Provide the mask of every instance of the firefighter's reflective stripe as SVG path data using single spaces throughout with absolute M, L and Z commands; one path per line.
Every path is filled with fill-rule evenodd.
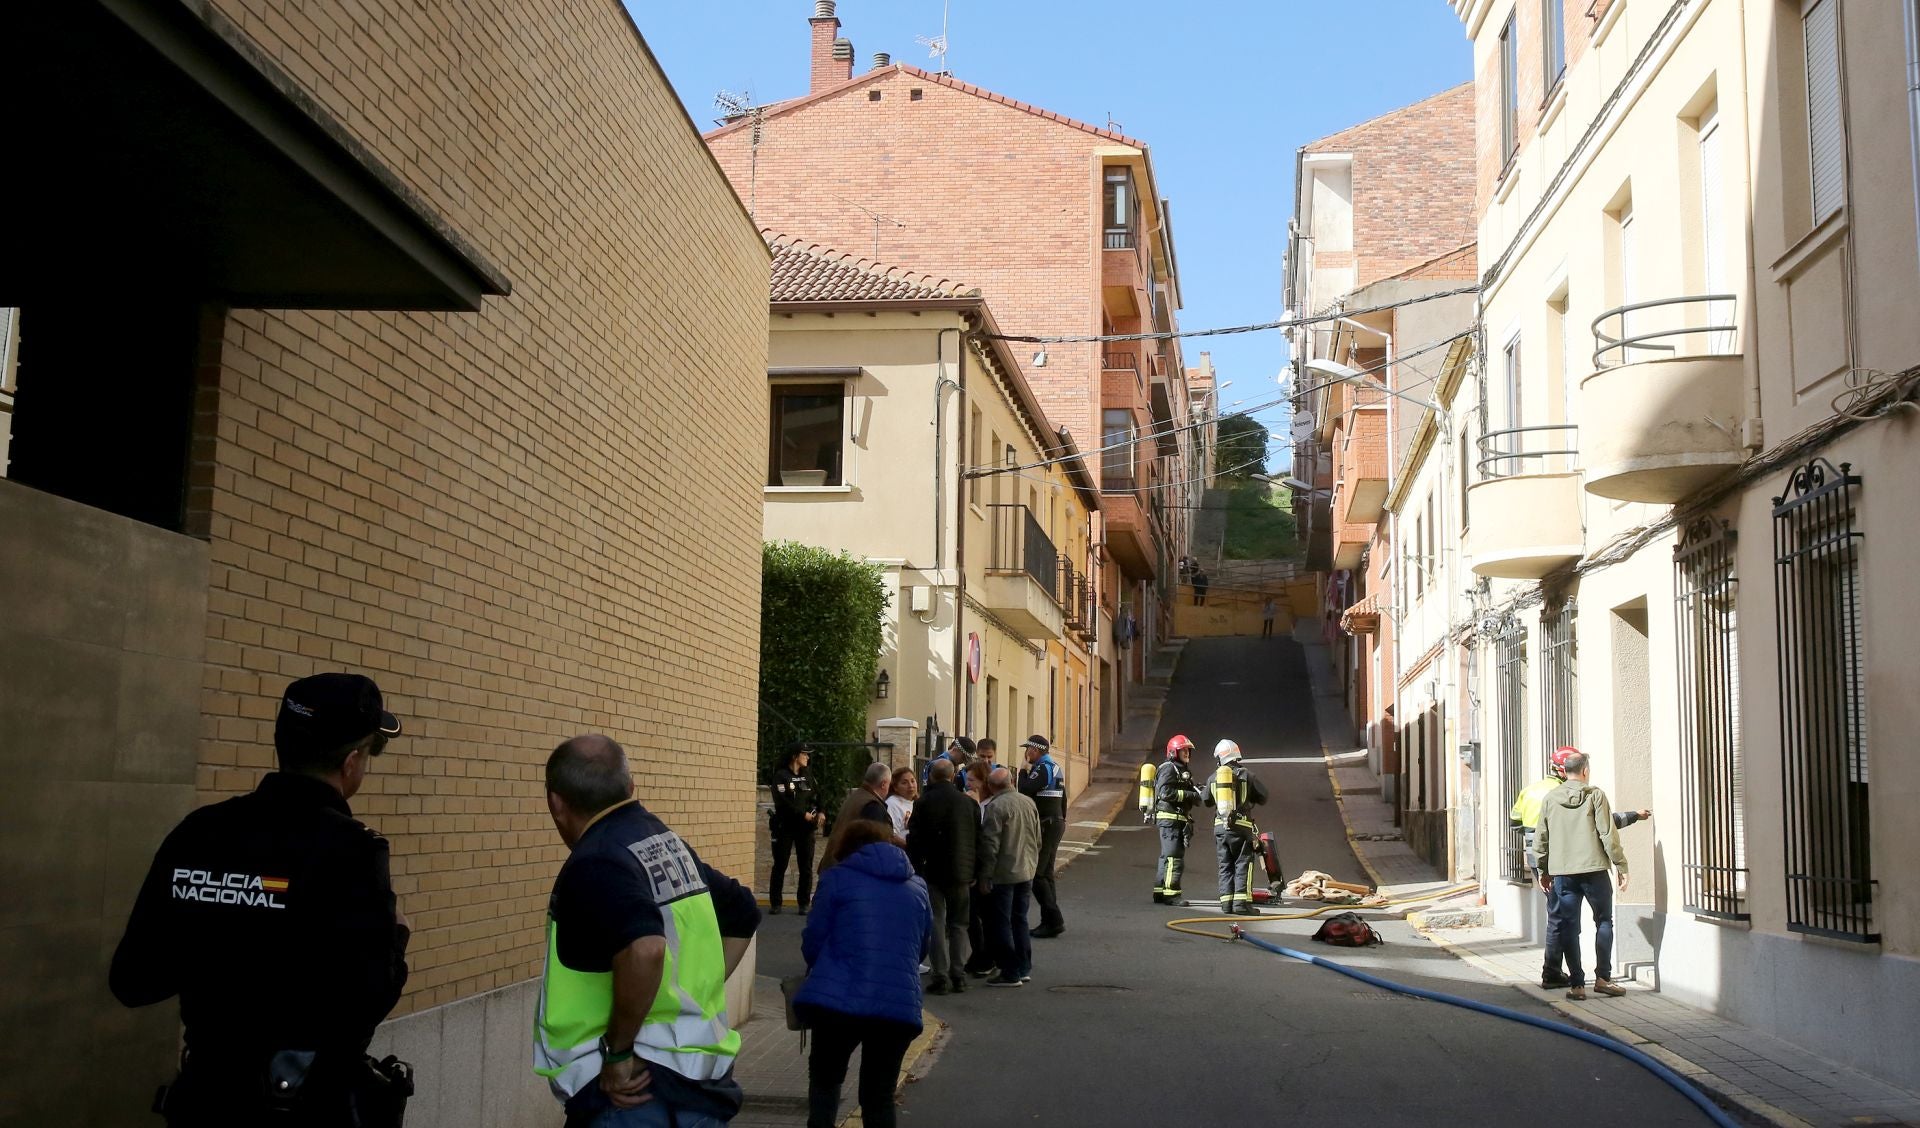
M 740 1035 L 730 1028 L 725 1011 L 725 966 L 719 927 L 710 896 L 704 892 L 671 902 L 662 915 L 667 949 L 660 986 L 636 1037 L 635 1055 L 694 1080 L 715 1080 L 730 1071 L 740 1046 Z M 549 917 L 548 953 L 534 1029 L 534 1067 L 563 1102 L 598 1077 L 602 1064 L 598 1041 L 605 1034 L 613 1006 L 612 973 L 579 972 L 566 967 L 559 959 L 557 924 Z
M 1156 820 L 1163 822 L 1178 822 L 1183 823 L 1191 821 L 1190 816 L 1177 812 L 1162 810 L 1155 813 Z

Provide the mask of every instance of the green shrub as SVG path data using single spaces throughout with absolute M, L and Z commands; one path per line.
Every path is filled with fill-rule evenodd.
M 881 648 L 884 613 L 889 601 L 881 569 L 852 556 L 785 540 L 764 544 L 758 762 L 762 781 L 768 781 L 790 743 L 801 739 L 828 744 L 867 740 L 867 716 Z M 841 747 L 816 750 L 811 769 L 824 807 L 832 814 L 841 796 L 857 783 L 872 754 L 863 748 Z

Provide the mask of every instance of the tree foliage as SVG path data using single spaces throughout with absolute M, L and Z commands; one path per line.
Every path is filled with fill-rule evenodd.
M 1231 477 L 1244 478 L 1256 473 L 1266 474 L 1265 456 L 1268 439 L 1266 427 L 1248 415 L 1234 415 L 1221 418 L 1217 424 L 1215 468 L 1218 473 Z
M 783 759 L 785 748 L 796 740 L 846 744 L 865 740 L 868 701 L 872 696 L 882 639 L 884 613 L 889 600 L 880 568 L 852 556 L 786 540 L 763 545 L 763 571 L 758 764 L 764 782 Z M 870 758 L 864 749 L 841 747 L 816 750 L 811 769 L 824 803 L 855 785 Z

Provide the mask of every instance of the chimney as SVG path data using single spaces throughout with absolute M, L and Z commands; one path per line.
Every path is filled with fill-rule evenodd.
M 891 66 L 891 58 L 889 53 L 883 52 L 876 52 L 872 57 L 872 70 L 878 71 Z
M 814 16 L 810 19 L 811 33 L 810 70 L 810 92 L 818 91 L 850 77 L 850 67 L 843 70 L 835 61 L 835 46 L 840 25 L 836 15 L 836 0 L 816 0 Z
M 832 47 L 831 77 L 830 82 L 834 84 L 845 82 L 852 77 L 855 55 L 854 47 L 849 39 L 842 37 L 834 40 Z

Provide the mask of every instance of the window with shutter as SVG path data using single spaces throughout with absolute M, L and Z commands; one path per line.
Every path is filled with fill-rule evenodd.
M 1838 21 L 1838 0 L 1809 0 L 1802 10 L 1806 80 L 1812 211 L 1815 224 L 1822 221 L 1841 207 L 1845 199 L 1845 142 L 1841 90 Z

